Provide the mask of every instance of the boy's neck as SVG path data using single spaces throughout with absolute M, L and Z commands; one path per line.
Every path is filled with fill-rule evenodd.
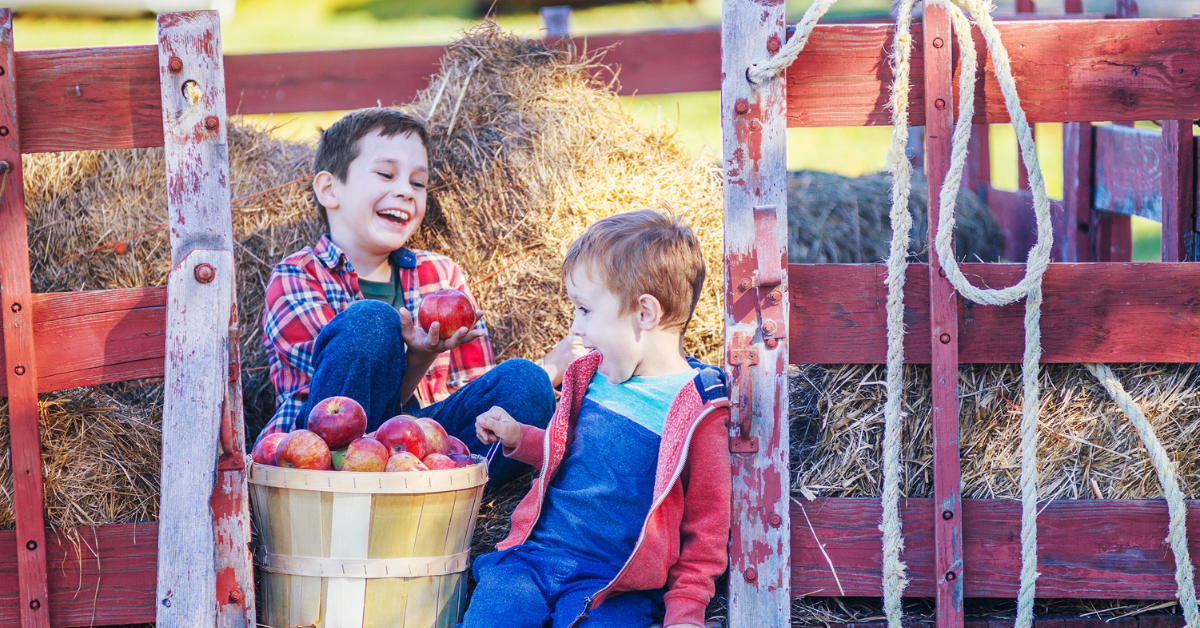
M 361 280 L 376 282 L 387 282 L 391 280 L 390 254 L 377 255 L 364 252 L 351 246 L 344 246 L 332 232 L 330 238 L 346 256 Z
M 681 334 L 675 331 L 656 329 L 644 333 L 642 345 L 642 358 L 633 372 L 633 377 L 659 377 L 679 374 L 691 371 L 692 367 L 687 361 L 683 354 Z

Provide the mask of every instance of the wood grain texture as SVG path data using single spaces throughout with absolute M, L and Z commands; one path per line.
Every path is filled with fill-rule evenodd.
M 936 628 L 962 628 L 964 619 L 962 575 L 963 570 L 959 446 L 958 354 L 958 294 L 945 276 L 937 250 L 930 246 L 926 279 L 930 296 L 930 326 L 928 339 L 931 349 L 931 415 L 933 450 L 934 498 L 931 508 L 944 516 L 933 516 L 935 551 L 932 577 L 935 584 Z M 951 104 L 953 100 L 951 43 L 954 39 L 947 7 L 943 2 L 926 3 L 923 19 L 923 42 L 925 53 L 926 182 L 928 199 L 927 242 L 933 243 L 937 237 L 942 187 L 950 167 L 954 119 Z
M 1095 131 L 1091 122 L 1071 122 L 1063 125 L 1063 186 L 1064 228 L 1062 232 L 1063 243 L 1063 255 L 1059 260 L 1065 262 L 1090 262 L 1095 260 L 1096 248 L 1093 203 L 1093 161 L 1095 138 Z
M 0 122 L 0 238 L 0 319 L 3 329 L 12 473 L 12 496 L 16 522 L 15 543 L 18 569 L 20 621 L 24 628 L 49 628 L 51 604 L 48 595 L 44 517 L 43 474 L 40 445 L 37 389 L 38 365 L 33 332 L 29 253 L 23 184 L 13 45 L 12 12 L 0 9 L 0 71 Z
M 1038 596 L 1050 598 L 1113 599 L 1175 599 L 1174 560 L 1164 543 L 1169 516 L 1162 500 L 1055 500 L 1039 511 Z M 818 596 L 838 591 L 831 572 L 798 508 L 803 507 L 829 557 L 848 596 L 880 596 L 880 549 L 877 523 L 881 513 L 880 500 L 871 498 L 824 498 L 793 505 L 793 515 L 800 524 L 793 526 L 793 592 Z M 966 597 L 1014 597 L 1018 591 L 1020 566 L 1020 503 L 1016 500 L 964 500 L 963 504 L 964 592 Z M 906 548 L 902 558 L 908 563 L 911 580 L 905 596 L 928 597 L 934 594 L 933 570 L 934 548 L 932 533 L 934 510 L 930 499 L 902 499 L 902 515 L 906 532 Z M 1188 537 L 1193 552 L 1200 550 L 1200 502 L 1188 501 Z
M 1042 363 L 1196 362 L 1200 347 L 1200 267 L 1189 264 L 1127 263 L 1119 264 L 1051 264 L 1043 279 L 1045 301 L 1042 310 Z M 792 364 L 884 363 L 886 358 L 884 265 L 790 265 L 792 330 L 798 341 L 792 344 Z M 1020 363 L 1023 349 L 1023 303 L 1002 307 L 959 306 L 959 363 Z M 922 263 L 909 266 L 906 294 L 906 362 L 929 364 L 929 317 L 928 270 Z M 976 285 L 999 287 L 1015 284 L 1023 273 L 1023 264 L 963 264 L 963 272 Z
M 1030 123 L 1100 120 L 1200 118 L 1200 31 L 1194 18 L 1179 19 L 1022 21 L 996 23 L 1012 59 L 1012 70 Z M 892 74 L 887 59 L 893 26 L 889 25 L 818 25 L 802 54 L 788 70 L 788 125 L 796 127 L 890 125 L 890 115 L 885 107 Z M 992 67 L 976 30 L 979 71 L 976 123 L 1001 123 L 1009 121 Z M 911 77 L 914 89 L 910 101 L 910 125 L 924 125 L 923 55 L 914 53 Z M 922 36 L 918 26 L 912 34 L 917 40 Z
M 758 439 L 757 452 L 732 454 L 732 494 L 729 593 L 730 628 L 785 626 L 790 619 L 789 519 L 789 452 L 787 380 L 789 329 L 786 275 L 779 286 L 763 285 L 771 269 L 787 268 L 785 79 L 781 76 L 756 87 L 746 80 L 746 68 L 764 57 L 772 37 L 779 43 L 787 36 L 783 2 L 764 3 L 757 0 L 723 0 L 721 109 L 723 152 L 726 291 L 725 339 L 727 367 L 735 350 L 756 356 L 754 361 L 735 369 L 729 387 L 743 392 L 731 396 L 731 423 L 736 424 L 748 417 L 748 436 Z M 768 345 L 765 324 L 775 325 Z
M 1138 216 L 1161 223 L 1164 198 L 1163 163 L 1163 136 L 1158 130 L 1118 125 L 1103 125 L 1095 127 L 1095 144 L 1093 209 L 1130 216 Z
M 50 624 L 57 627 L 121 624 L 151 622 L 154 618 L 154 587 L 157 552 L 157 523 L 152 523 L 106 525 L 94 528 L 77 528 L 75 536 L 51 531 L 47 535 L 48 586 L 50 605 Z M 0 625 L 14 626 L 20 623 L 17 559 L 18 548 L 16 531 L 0 531 Z
M 1200 261 L 1200 253 L 1197 249 L 1196 218 L 1196 206 L 1197 188 L 1195 177 L 1196 167 L 1196 141 L 1193 136 L 1191 119 L 1185 120 L 1164 120 L 1162 124 L 1161 140 L 1162 162 L 1161 175 L 1162 221 L 1161 244 L 1161 258 L 1163 262 Z

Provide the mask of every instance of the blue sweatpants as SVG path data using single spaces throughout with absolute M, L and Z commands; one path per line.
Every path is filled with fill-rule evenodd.
M 346 396 L 354 399 L 362 405 L 368 416 L 368 432 L 373 431 L 388 418 L 403 413 L 436 419 L 450 434 L 462 440 L 473 453 L 484 455 L 489 448 L 476 438 L 475 418 L 495 405 L 503 408 L 519 422 L 545 428 L 555 408 L 555 396 L 549 378 L 543 369 L 528 360 L 517 359 L 505 361 L 453 393 L 442 401 L 420 409 L 414 398 L 405 406 L 400 398 L 400 388 L 407 366 L 399 313 L 391 306 L 378 301 L 361 300 L 336 315 L 319 333 L 314 346 L 314 374 L 310 383 L 309 396 L 297 419 L 296 428 L 305 428 L 308 415 L 316 403 L 331 396 Z M 502 485 L 530 469 L 527 465 L 498 454 L 489 469 L 489 488 Z
M 567 628 L 585 609 L 585 603 L 612 580 L 619 566 L 586 562 L 557 551 L 527 546 L 517 546 L 506 550 L 487 554 L 475 559 L 473 571 L 477 583 L 460 628 Z M 587 609 L 587 618 L 579 625 L 583 628 L 645 628 L 663 619 L 663 591 L 627 592 L 606 599 L 597 609 Z

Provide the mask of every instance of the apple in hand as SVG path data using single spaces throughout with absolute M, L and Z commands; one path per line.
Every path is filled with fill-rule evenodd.
M 471 455 L 471 450 L 467 448 L 467 444 L 463 442 L 454 436 L 446 435 L 446 441 L 450 449 L 450 453 L 462 456 L 467 456 Z
M 456 463 L 446 455 L 438 453 L 430 453 L 422 461 L 428 469 L 432 470 L 447 469 L 452 469 L 457 468 Z
M 408 452 L 396 453 L 389 457 L 385 469 L 388 472 L 417 471 L 428 471 L 429 469 L 421 460 L 414 455 Z
M 427 332 L 434 321 L 439 323 L 439 334 L 442 339 L 449 338 L 462 327 L 472 328 L 476 321 L 476 310 L 474 305 L 468 297 L 461 291 L 450 289 L 441 289 L 424 296 L 418 310 L 418 324 Z
M 377 438 L 388 450 L 390 456 L 400 452 L 408 452 L 420 459 L 430 452 L 423 428 L 412 417 L 407 415 L 399 415 L 384 422 L 375 432 Z
M 258 464 L 277 466 L 276 452 L 279 444 L 287 435 L 287 433 L 281 432 L 275 432 L 262 437 L 255 445 L 252 452 L 253 461 Z
M 469 454 L 467 455 L 452 453 L 447 457 L 453 461 L 458 468 L 465 468 L 477 464 L 475 460 Z
M 421 428 L 425 436 L 428 447 L 428 453 L 432 453 L 445 454 L 449 453 L 449 436 L 442 425 L 433 419 L 421 417 L 415 420 Z
M 276 455 L 279 466 L 283 467 L 316 470 L 331 470 L 331 453 L 328 445 L 324 440 L 312 431 L 305 429 L 292 431 L 279 445 Z
M 325 440 L 331 449 L 342 449 L 356 438 L 363 436 L 367 425 L 367 417 L 361 405 L 352 398 L 340 396 L 334 396 L 322 400 L 314 406 L 307 419 L 307 428 Z
M 387 448 L 380 442 L 372 438 L 363 437 L 356 439 L 350 443 L 346 451 L 341 467 L 341 471 L 372 472 L 381 472 L 385 470 L 389 456 Z

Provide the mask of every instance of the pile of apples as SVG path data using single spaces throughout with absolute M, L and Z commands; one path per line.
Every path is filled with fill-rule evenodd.
M 423 471 L 467 467 L 477 463 L 461 440 L 449 435 L 441 425 L 432 419 L 400 415 L 387 420 L 374 433 L 366 434 L 367 418 L 361 405 L 348 397 L 335 396 L 326 399 L 317 404 L 309 415 L 307 428 L 285 433 L 273 433 L 264 437 L 255 445 L 252 455 L 255 463 L 289 468 L 367 472 Z

